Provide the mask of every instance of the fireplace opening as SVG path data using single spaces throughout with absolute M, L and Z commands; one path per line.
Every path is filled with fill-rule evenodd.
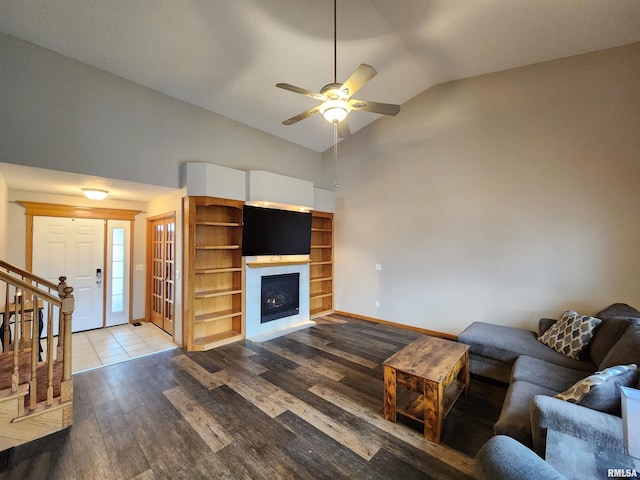
M 299 273 L 266 276 L 261 277 L 261 315 L 260 322 L 263 323 L 298 314 L 299 312 Z

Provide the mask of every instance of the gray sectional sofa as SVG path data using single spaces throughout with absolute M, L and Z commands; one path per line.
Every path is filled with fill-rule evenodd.
M 616 451 L 624 451 L 623 443 L 622 422 L 619 411 L 609 408 L 602 411 L 557 399 L 555 395 L 568 389 L 578 381 L 597 371 L 616 365 L 640 364 L 640 312 L 628 305 L 617 303 L 594 315 L 601 320 L 587 348 L 578 359 L 570 358 L 541 343 L 537 338 L 556 321 L 542 318 L 539 323 L 539 332 L 479 322 L 473 323 L 458 336 L 458 341 L 470 345 L 470 373 L 509 383 L 501 414 L 494 428 L 496 435 L 507 435 L 534 449 L 539 455 L 544 456 L 546 445 L 546 430 L 552 428 Z M 640 388 L 640 382 L 632 386 Z M 609 390 L 617 392 L 617 387 Z
M 509 436 L 497 435 L 485 443 L 476 456 L 474 467 L 475 479 L 480 480 L 568 480 L 532 451 Z

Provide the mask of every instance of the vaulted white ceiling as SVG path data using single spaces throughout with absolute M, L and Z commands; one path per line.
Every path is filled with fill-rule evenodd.
M 275 88 L 276 82 L 285 82 L 316 91 L 333 80 L 333 0 L 1 0 L 0 5 L 0 30 L 158 91 L 320 152 L 333 145 L 332 127 L 317 115 L 292 126 L 283 126 L 280 122 L 317 104 L 313 99 Z M 358 94 L 358 98 L 400 104 L 438 83 L 622 45 L 640 41 L 640 0 L 338 0 L 338 82 L 344 81 L 361 62 L 373 65 L 379 72 Z M 378 115 L 352 111 L 348 120 L 353 133 L 376 119 Z

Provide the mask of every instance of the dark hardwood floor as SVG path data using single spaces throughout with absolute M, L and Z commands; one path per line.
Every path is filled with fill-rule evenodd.
M 472 479 L 474 454 L 491 435 L 507 388 L 472 377 L 470 394 L 459 399 L 445 420 L 441 445 L 426 441 L 420 431 L 407 425 L 385 421 L 382 416 L 382 361 L 419 336 L 413 331 L 333 315 L 319 319 L 317 326 L 263 343 L 239 342 L 207 352 L 186 353 L 177 349 L 74 375 L 74 424 L 69 430 L 0 453 L 0 479 L 176 479 L 221 478 L 271 479 L 282 478 L 323 479 L 349 478 L 366 479 Z

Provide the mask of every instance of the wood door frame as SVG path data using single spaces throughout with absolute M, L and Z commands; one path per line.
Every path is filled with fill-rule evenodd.
M 146 262 L 147 266 L 146 273 L 145 282 L 147 286 L 146 290 L 145 313 L 145 321 L 151 322 L 151 310 L 153 290 L 152 284 L 153 280 L 152 264 L 153 262 L 153 240 L 152 223 L 162 220 L 173 220 L 174 225 L 176 225 L 176 210 L 149 217 L 147 217 L 146 232 Z M 175 339 L 175 287 L 176 281 L 175 266 L 175 254 L 176 244 L 174 238 L 174 277 L 173 281 L 174 285 L 174 327 L 174 331 L 171 336 Z
M 131 267 L 129 273 L 129 318 L 131 322 L 133 310 L 133 269 L 134 237 L 135 215 L 143 211 L 100 207 L 75 206 L 18 200 L 15 202 L 25 207 L 26 224 L 25 269 L 32 273 L 33 259 L 33 216 L 61 217 L 68 218 L 97 219 L 106 221 L 103 235 L 104 239 L 103 256 L 103 278 L 106 278 L 107 266 L 106 262 L 108 241 L 106 224 L 108 220 L 130 220 L 130 263 Z M 102 320 L 103 328 L 106 328 L 106 287 L 103 291 L 103 316 Z

